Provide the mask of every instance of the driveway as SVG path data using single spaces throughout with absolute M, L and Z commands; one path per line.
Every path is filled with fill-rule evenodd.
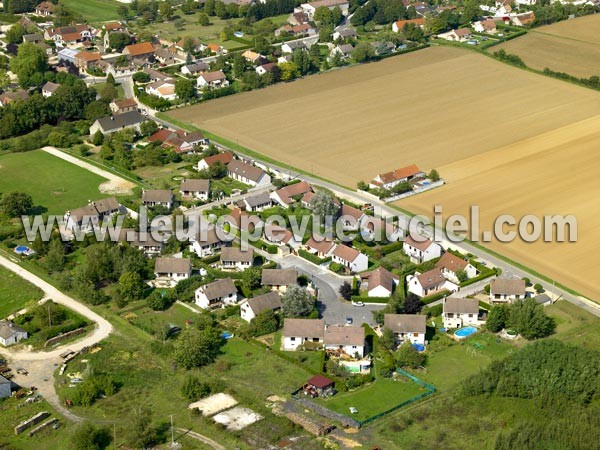
M 348 276 L 343 277 L 333 273 L 325 268 L 317 266 L 298 256 L 294 255 L 283 256 L 267 255 L 266 256 L 278 263 L 282 268 L 294 268 L 300 273 L 306 275 L 315 283 L 319 290 L 318 303 L 318 307 L 320 315 L 328 324 L 345 324 L 347 318 L 352 318 L 353 324 L 358 325 L 366 323 L 374 326 L 372 311 L 376 311 L 384 308 L 384 305 L 378 305 L 366 304 L 362 307 L 354 306 L 349 302 L 342 299 L 339 294 L 339 289 L 344 281 L 352 282 L 352 277 Z

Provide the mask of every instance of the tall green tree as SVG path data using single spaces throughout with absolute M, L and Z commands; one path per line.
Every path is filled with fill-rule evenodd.
M 11 69 L 18 77 L 20 86 L 26 88 L 33 86 L 41 86 L 45 81 L 43 75 L 48 69 L 48 57 L 44 49 L 31 43 L 24 43 L 19 46 L 17 55 L 11 59 L 10 65 Z
M 5 214 L 9 217 L 19 217 L 28 213 L 33 208 L 33 201 L 31 195 L 23 192 L 14 191 L 3 195 L 0 201 L 0 206 L 4 214 Z
M 283 314 L 287 317 L 303 317 L 308 315 L 312 310 L 314 306 L 314 298 L 309 294 L 307 290 L 298 286 L 290 286 L 282 296 L 281 299 Z
M 183 331 L 178 338 L 175 344 L 174 353 L 174 357 L 178 364 L 187 369 L 204 366 L 213 362 L 218 354 L 223 341 L 218 330 L 212 327 L 202 330 L 195 328 L 189 328 Z

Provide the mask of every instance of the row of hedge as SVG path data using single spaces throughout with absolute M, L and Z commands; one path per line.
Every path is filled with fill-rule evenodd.
M 278 252 L 278 246 L 274 244 L 268 244 L 262 240 L 258 239 L 260 240 L 248 240 L 249 243 L 255 247 L 261 250 L 265 250 L 268 254 L 277 254 Z
M 388 303 L 389 299 L 389 297 L 372 297 L 356 295 L 352 295 L 351 300 L 353 302 L 374 303 Z
M 319 265 L 331 261 L 331 257 L 323 258 L 321 258 L 303 249 L 299 249 L 298 251 L 298 255 L 303 258 L 314 264 Z
M 452 293 L 449 290 L 445 289 L 437 293 L 429 296 L 423 297 L 421 301 L 425 305 L 427 305 L 443 298 L 447 296 Z

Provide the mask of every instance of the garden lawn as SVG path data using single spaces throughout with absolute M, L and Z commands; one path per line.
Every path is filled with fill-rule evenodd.
M 234 40 L 222 41 L 220 38 L 220 33 L 228 23 L 236 24 L 241 19 L 233 19 L 223 20 L 216 17 L 210 17 L 210 25 L 206 26 L 201 26 L 198 22 L 199 12 L 188 15 L 183 14 L 181 10 L 177 9 L 172 20 L 166 22 L 159 20 L 141 27 L 136 24 L 131 27 L 134 31 L 147 31 L 153 34 L 157 34 L 164 39 L 176 40 L 188 36 L 196 38 L 205 43 L 215 43 L 223 46 L 228 49 L 236 48 L 245 45 Z M 184 23 L 182 27 L 178 29 L 175 22 L 181 19 Z M 249 35 L 245 35 L 242 39 L 252 39 Z
M 321 398 L 316 399 L 317 402 L 335 411 L 352 417 L 359 420 L 364 420 L 377 414 L 382 413 L 394 407 L 399 404 L 426 392 L 426 389 L 422 387 L 405 377 L 400 376 L 397 380 L 385 378 L 379 378 L 374 382 L 353 392 L 339 393 L 332 397 L 327 399 Z M 358 414 L 351 414 L 349 408 L 354 407 L 358 409 Z
M 23 399 L 18 399 L 14 397 L 0 400 L 0 448 L 12 448 L 26 450 L 51 449 L 60 449 L 69 448 L 69 440 L 72 423 L 64 419 L 54 411 L 54 409 L 44 400 L 35 403 L 25 404 Z M 15 435 L 13 428 L 21 422 L 30 418 L 36 414 L 43 411 L 47 411 L 52 415 L 47 420 L 51 418 L 58 418 L 61 426 L 56 430 L 50 427 L 37 433 L 31 437 L 28 436 L 29 429 L 19 435 Z
M 184 330 L 187 320 L 193 321 L 198 315 L 187 308 L 179 304 L 174 304 L 165 311 L 154 311 L 147 307 L 132 312 L 138 317 L 130 321 L 135 325 L 152 335 L 156 335 L 160 329 L 168 325 L 174 325 Z
M 107 180 L 73 164 L 40 150 L 35 151 L 0 155 L 0 192 L 22 191 L 32 195 L 34 206 L 41 206 L 47 209 L 47 214 L 64 214 L 66 210 L 77 208 L 86 205 L 88 201 L 108 197 L 100 192 L 98 186 Z
M 281 350 L 282 346 L 281 340 L 282 334 L 281 330 L 273 334 L 273 347 L 276 351 L 280 351 L 283 355 L 296 361 L 314 372 L 321 372 L 323 369 L 322 365 L 324 360 L 322 351 L 285 351 Z
M 211 193 L 216 194 L 222 191 L 225 195 L 229 196 L 234 189 L 238 189 L 243 192 L 247 192 L 249 186 L 243 183 L 228 177 L 220 179 L 215 179 L 211 180 L 210 185 Z
M 117 1 L 111 0 L 60 0 L 60 4 L 77 14 L 81 15 L 89 22 L 94 24 L 113 20 L 117 20 L 120 18 L 117 10 L 120 5 Z
M 431 344 L 427 353 L 428 357 L 425 370 L 410 371 L 424 381 L 433 385 L 440 391 L 444 391 L 460 382 L 469 376 L 477 373 L 482 369 L 488 366 L 492 360 L 502 358 L 517 349 L 511 344 L 502 340 L 498 344 L 496 335 L 480 332 L 458 343 L 445 336 L 440 336 L 440 342 L 445 342 L 451 344 L 446 347 L 440 347 L 435 351 Z M 480 344 L 482 348 L 475 347 L 473 343 Z
M 0 320 L 11 314 L 32 304 L 43 297 L 43 292 L 38 288 L 4 267 L 0 267 Z
M 570 344 L 573 344 L 592 349 L 600 349 L 600 319 L 580 308 L 564 300 L 561 300 L 545 308 L 546 313 L 555 319 L 557 324 L 556 334 L 553 336 Z

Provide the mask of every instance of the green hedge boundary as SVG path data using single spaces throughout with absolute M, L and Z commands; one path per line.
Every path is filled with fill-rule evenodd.
M 388 297 L 372 297 L 356 295 L 354 295 L 350 298 L 352 302 L 375 303 L 379 303 L 384 304 L 388 303 L 390 298 Z
M 423 297 L 421 300 L 424 305 L 428 305 L 451 294 L 450 290 L 445 289 L 443 290 L 430 296 Z
M 299 249 L 298 251 L 298 255 L 304 259 L 305 259 L 314 264 L 319 265 L 323 264 L 327 262 L 331 261 L 331 257 L 323 258 L 321 258 L 303 249 Z

